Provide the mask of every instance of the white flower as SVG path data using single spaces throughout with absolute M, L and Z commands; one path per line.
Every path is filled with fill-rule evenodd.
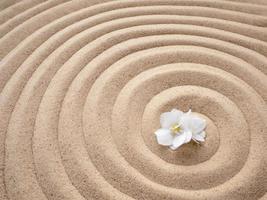
M 160 145 L 169 146 L 173 151 L 182 145 L 191 141 L 191 139 L 196 142 L 198 143 L 200 142 L 204 142 L 206 134 L 205 134 L 204 130 L 206 126 L 206 121 L 192 114 L 190 109 L 187 113 L 185 113 L 176 109 L 174 109 L 170 112 L 166 112 L 161 114 L 160 119 L 161 128 L 159 129 L 155 132 L 157 140 L 157 141 Z

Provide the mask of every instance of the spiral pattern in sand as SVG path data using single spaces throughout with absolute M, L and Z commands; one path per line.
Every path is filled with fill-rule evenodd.
M 267 169 L 266 158 L 267 147 L 267 3 L 263 0 L 244 1 L 210 0 L 34 0 L 11 1 L 3 0 L 0 4 L 0 138 L 0 200 L 75 200 L 96 199 L 102 200 L 135 199 L 158 200 L 166 199 L 187 200 L 265 200 L 267 196 Z M 153 132 L 159 128 L 159 115 L 173 108 L 178 108 L 185 111 L 191 108 L 194 112 L 207 120 L 207 141 L 202 145 L 190 143 L 175 151 L 158 145 Z

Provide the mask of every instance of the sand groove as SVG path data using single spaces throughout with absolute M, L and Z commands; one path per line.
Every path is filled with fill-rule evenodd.
M 267 129 L 267 58 L 267 6 L 264 1 L 188 0 L 118 0 L 114 1 L 86 0 L 25 0 L 18 2 L 3 4 L 4 9 L 0 12 L 0 143 L 0 200 L 43 200 L 128 199 L 237 200 L 266 199 L 267 184 L 266 157 Z M 207 119 L 207 141 L 203 146 L 189 144 L 174 152 L 157 144 L 152 132 L 159 127 L 159 114 L 174 107 L 184 110 L 192 108 L 195 113 Z

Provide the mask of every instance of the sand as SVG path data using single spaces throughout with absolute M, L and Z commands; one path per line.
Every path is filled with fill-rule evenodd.
M 153 200 L 267 200 L 267 20 L 267 2 L 263 0 L 237 0 L 233 1 L 221 0 L 71 0 L 0 0 L 0 7 L 0 200 L 83 200 L 87 199 L 108 200 L 132 199 Z M 189 143 L 174 151 L 157 144 L 154 131 L 160 127 L 159 115 L 176 107 L 186 112 L 190 107 L 195 114 L 207 119 L 207 138 L 204 144 Z

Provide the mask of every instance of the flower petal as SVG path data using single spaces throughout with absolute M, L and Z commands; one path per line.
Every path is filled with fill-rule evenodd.
M 180 119 L 180 124 L 184 132 L 185 131 L 191 131 L 192 127 L 191 129 L 191 119 L 190 115 L 186 114 L 184 114 Z
M 190 131 L 188 131 L 184 133 L 186 136 L 184 143 L 187 143 L 191 141 L 192 137 L 192 132 Z
M 170 130 L 168 129 L 159 129 L 154 133 L 156 134 L 157 142 L 161 145 L 168 146 L 172 145 L 173 141 L 173 135 L 172 135 Z
M 203 131 L 199 134 L 204 138 L 206 137 L 206 133 L 207 132 Z
M 182 133 L 184 134 L 178 135 L 176 136 L 173 141 L 171 148 L 172 149 L 174 150 L 181 146 L 183 144 L 184 144 L 186 138 L 186 134 Z
M 181 125 L 183 130 L 186 131 L 190 131 L 194 134 L 197 134 L 201 132 L 205 129 L 206 125 L 206 121 L 205 120 L 193 115 L 187 113 L 181 117 L 180 122 Z
M 176 109 L 174 109 L 170 112 L 166 112 L 161 114 L 160 119 L 160 123 L 162 128 L 169 128 L 174 124 L 179 123 L 180 118 L 183 114 L 183 112 Z
M 197 134 L 193 135 L 193 139 L 200 142 L 204 142 L 205 140 L 205 132 L 204 131 L 199 134 Z
M 173 113 L 179 118 L 185 113 L 181 111 L 176 109 L 172 109 L 171 112 Z
M 191 115 L 192 111 L 193 110 L 189 109 L 188 112 L 187 112 L 184 114 Z
M 195 116 L 191 118 L 191 127 L 193 131 L 193 133 L 198 134 L 196 133 L 200 133 L 205 129 L 206 125 L 206 121 L 205 120 Z
M 172 150 L 176 150 L 176 148 L 175 147 L 171 145 L 170 147 Z

